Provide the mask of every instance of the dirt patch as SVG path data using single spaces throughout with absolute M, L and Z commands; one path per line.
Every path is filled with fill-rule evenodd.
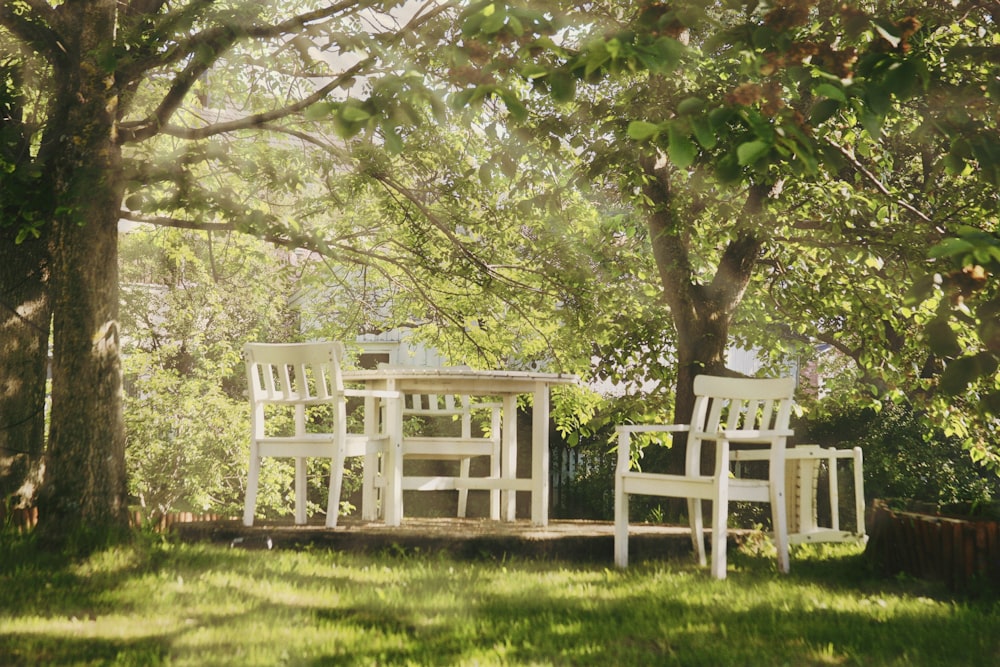
M 319 524 L 296 525 L 285 523 L 263 523 L 247 528 L 237 521 L 178 523 L 171 528 L 182 540 L 227 544 L 233 548 L 278 549 L 322 548 L 352 553 L 393 554 L 420 554 L 443 553 L 456 558 L 498 560 L 513 558 L 546 559 L 609 564 L 613 562 L 613 524 L 585 521 L 557 521 L 543 527 L 532 526 L 528 521 L 502 522 L 480 519 L 415 519 L 405 519 L 400 527 L 388 527 L 380 523 L 347 520 L 333 530 Z M 689 557 L 692 550 L 689 530 L 683 527 L 640 525 L 632 524 L 630 532 L 630 555 L 633 560 L 680 558 Z

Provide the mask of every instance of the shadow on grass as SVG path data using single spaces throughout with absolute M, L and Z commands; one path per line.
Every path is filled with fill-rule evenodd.
M 65 633 L 13 634 L 0 634 L 0 660 L 5 667 L 36 667 L 40 665 L 70 665 L 83 664 L 146 667 L 169 664 L 171 637 L 149 637 L 129 640 L 71 636 Z
M 38 552 L 29 544 L 0 546 L 0 615 L 82 620 L 59 623 L 59 632 L 41 623 L 42 631 L 0 632 L 0 655 L 11 664 L 205 664 L 234 664 L 237 653 L 272 651 L 281 634 L 265 635 L 270 627 L 291 628 L 303 642 L 288 644 L 289 663 L 318 665 L 437 664 L 890 665 L 975 665 L 1000 663 L 1000 637 L 996 633 L 1000 605 L 923 601 L 926 587 L 877 577 L 859 553 L 794 552 L 791 575 L 779 575 L 770 553 L 731 553 L 729 579 L 716 582 L 690 558 L 643 561 L 622 572 L 606 565 L 515 558 L 471 563 L 436 554 L 389 551 L 378 556 L 350 556 L 316 549 L 307 554 L 277 550 L 250 553 L 201 545 L 176 546 L 165 542 L 142 543 L 96 556 L 90 564 Z M 176 631 L 141 638 L 85 637 L 89 616 L 158 609 L 117 592 L 130 582 L 141 592 L 171 585 L 180 574 L 189 581 L 164 603 L 191 609 L 168 617 Z M 164 575 L 138 585 L 133 581 L 151 573 Z M 189 633 L 204 632 L 193 645 Z

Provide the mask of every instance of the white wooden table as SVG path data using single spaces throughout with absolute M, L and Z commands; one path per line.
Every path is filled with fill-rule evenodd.
M 395 390 L 403 394 L 444 394 L 449 393 L 496 397 L 502 399 L 501 450 L 501 478 L 479 478 L 474 480 L 475 488 L 500 489 L 502 520 L 515 520 L 516 491 L 526 491 L 531 493 L 531 523 L 538 526 L 547 526 L 549 493 L 549 421 L 550 389 L 553 385 L 578 383 L 575 375 L 516 371 L 488 371 L 459 368 L 388 367 L 375 370 L 345 371 L 343 377 L 345 384 L 360 383 L 371 389 Z M 383 460 L 384 487 L 383 508 L 386 526 L 399 526 L 403 515 L 402 468 L 402 399 L 385 399 L 385 429 L 389 437 L 389 444 Z M 532 395 L 532 454 L 531 477 L 517 478 L 517 396 L 526 394 Z M 378 432 L 377 409 L 366 409 L 366 430 L 371 433 Z M 374 497 L 374 493 L 363 499 L 363 519 L 375 519 Z

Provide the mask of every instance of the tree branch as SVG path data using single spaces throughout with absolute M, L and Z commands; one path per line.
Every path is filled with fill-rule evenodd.
M 62 60 L 66 50 L 56 29 L 58 22 L 58 16 L 55 9 L 42 0 L 22 0 L 24 5 L 30 8 L 30 12 L 15 12 L 12 7 L 13 3 L 5 1 L 0 4 L 0 25 L 4 26 L 13 34 L 37 53 L 51 62 Z
M 332 81 L 305 98 L 284 107 L 222 123 L 213 124 L 198 128 L 186 128 L 169 125 L 157 126 L 156 116 L 160 112 L 154 113 L 153 117 L 133 123 L 122 124 L 119 134 L 121 143 L 147 139 L 161 132 L 166 135 L 189 140 L 203 139 L 225 133 L 247 129 L 260 128 L 269 123 L 301 111 L 318 102 L 362 70 L 371 61 L 365 60 L 354 65 Z M 177 109 L 174 107 L 170 114 Z
M 167 94 L 153 113 L 143 120 L 122 124 L 119 129 L 119 143 L 142 141 L 162 132 L 171 136 L 187 139 L 198 139 L 222 133 L 258 127 L 262 124 L 296 113 L 317 102 L 375 61 L 373 57 L 364 59 L 306 98 L 283 108 L 226 123 L 195 129 L 168 127 L 167 124 L 199 77 L 213 65 L 220 55 L 241 39 L 246 38 L 261 40 L 279 37 L 297 32 L 307 25 L 353 9 L 359 11 L 369 5 L 357 0 L 344 0 L 339 3 L 297 16 L 273 25 L 242 26 L 235 23 L 217 26 L 197 34 L 168 52 L 136 63 L 126 70 L 132 74 L 176 62 L 191 57 L 191 61 L 175 78 Z M 419 24 L 445 11 L 452 3 L 444 3 L 424 12 L 429 3 L 421 8 L 407 25 L 406 30 L 413 30 Z M 407 31 L 399 30 L 393 37 L 393 41 L 401 40 Z M 206 47 L 211 52 L 207 58 L 204 54 Z
M 875 174 L 874 174 L 858 161 L 853 152 L 835 142 L 830 138 L 826 138 L 827 143 L 838 151 L 850 162 L 853 167 L 875 186 L 875 188 L 887 196 L 893 198 L 897 205 L 907 210 L 925 222 L 933 224 L 931 218 L 915 207 L 911 204 L 902 199 L 895 197 L 885 184 L 882 183 Z

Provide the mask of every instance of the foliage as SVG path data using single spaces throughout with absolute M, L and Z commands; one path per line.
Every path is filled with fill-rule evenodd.
M 865 492 L 868 498 L 909 499 L 938 505 L 960 503 L 979 504 L 1000 497 L 1000 482 L 994 474 L 972 460 L 962 446 L 962 440 L 939 429 L 928 435 L 924 421 L 914 408 L 903 405 L 887 405 L 880 411 L 855 408 L 812 420 L 802 428 L 804 438 L 823 446 L 860 446 L 864 453 Z
M 879 406 L 896 401 L 926 402 L 939 384 L 946 390 L 927 419 L 960 436 L 976 460 L 995 460 L 996 421 L 973 419 L 976 405 L 990 405 L 996 357 L 977 346 L 952 360 L 946 371 L 920 333 L 928 323 L 939 340 L 976 338 L 976 318 L 952 317 L 950 328 L 935 322 L 931 309 L 899 308 L 910 285 L 921 278 L 929 248 L 970 225 L 987 237 L 996 230 L 999 137 L 994 124 L 1000 80 L 986 62 L 999 51 L 994 10 L 980 3 L 875 4 L 700 2 L 576 5 L 483 2 L 468 7 L 454 62 L 480 66 L 478 78 L 469 77 L 457 103 L 501 100 L 513 118 L 536 129 L 543 140 L 554 134 L 581 155 L 583 179 L 618 178 L 624 200 L 648 218 L 664 298 L 677 334 L 678 409 L 682 412 L 685 363 L 712 372 L 719 366 L 709 349 L 685 351 L 686 338 L 729 337 L 728 329 L 684 331 L 705 312 L 732 324 L 734 341 L 761 350 L 776 371 L 794 357 L 809 361 L 817 342 L 836 351 L 854 366 L 830 381 L 834 401 Z M 738 216 L 740 199 L 756 187 L 767 187 L 763 215 Z M 756 263 L 751 272 L 726 266 L 730 253 Z M 747 280 L 746 291 L 716 290 L 717 285 Z M 946 242 L 935 255 L 955 254 L 961 244 Z M 954 268 L 974 272 L 979 260 Z M 646 185 L 657 180 L 666 184 L 657 191 Z
M 996 602 L 939 597 L 940 592 L 914 581 L 873 579 L 855 547 L 797 549 L 791 575 L 776 576 L 767 558 L 737 555 L 728 582 L 712 581 L 683 563 L 656 561 L 621 571 L 569 563 L 512 559 L 469 562 L 434 556 L 354 556 L 324 551 L 253 551 L 145 540 L 70 563 L 4 539 L 0 571 L 0 650 L 12 664 L 45 663 L 174 665 L 311 663 L 366 664 L 703 664 L 842 664 L 978 665 L 998 652 Z
M 962 227 L 930 252 L 940 272 L 926 276 L 915 284 L 908 297 L 909 306 L 934 313 L 926 321 L 924 334 L 935 360 L 944 369 L 935 378 L 936 390 L 931 408 L 952 435 L 960 438 L 975 460 L 1000 472 L 1000 460 L 995 445 L 1000 435 L 1000 291 L 997 277 L 1000 273 L 1000 240 L 994 221 L 992 233 L 976 227 Z
M 267 245 L 233 233 L 210 235 L 166 229 L 138 228 L 122 239 L 123 323 L 125 370 L 127 379 L 126 414 L 130 492 L 150 519 L 174 511 L 212 512 L 232 516 L 240 514 L 244 499 L 248 450 L 249 417 L 244 366 L 239 351 L 247 340 L 288 340 L 296 336 L 297 317 L 289 304 L 281 305 L 293 293 L 297 271 L 286 253 L 276 253 Z M 289 461 L 266 459 L 262 468 L 258 506 L 260 513 L 274 517 L 291 513 L 293 468 Z M 309 499 L 313 509 L 325 508 L 329 462 L 309 461 Z M 347 475 L 347 492 L 359 483 L 355 475 Z

